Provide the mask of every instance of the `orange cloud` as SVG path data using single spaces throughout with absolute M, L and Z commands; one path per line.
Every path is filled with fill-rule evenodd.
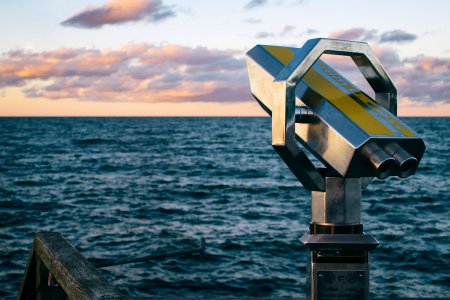
M 244 61 L 236 57 L 237 51 L 227 50 L 217 50 L 200 47 L 194 48 L 168 44 L 160 46 L 144 44 L 128 44 L 116 49 L 95 50 L 89 49 L 59 49 L 41 52 L 21 51 L 11 51 L 4 54 L 0 61 L 0 87 L 19 86 L 27 97 L 35 98 L 40 97 L 51 99 L 64 99 L 69 98 L 88 101 L 96 101 L 167 102 L 194 101 L 213 102 L 228 102 L 245 101 L 251 98 L 248 86 Z
M 7 52 L 0 56 L 0 88 L 19 87 L 27 98 L 72 99 L 81 101 L 169 103 L 192 102 L 211 102 L 224 103 L 250 101 L 251 97 L 244 61 L 237 50 L 220 50 L 203 47 L 191 47 L 169 44 L 158 46 L 143 44 L 127 44 L 114 49 L 73 49 L 63 48 L 50 51 L 37 52 L 20 50 Z M 433 103 L 450 103 L 450 59 L 424 56 L 411 57 L 402 59 L 393 49 L 380 47 L 375 44 L 372 48 L 393 80 L 399 91 L 399 103 L 429 105 Z M 350 59 L 331 55 L 331 64 L 359 86 L 368 85 Z
M 151 22 L 156 22 L 175 15 L 174 11 L 167 6 L 163 5 L 162 0 L 129 0 L 125 1 L 121 0 L 109 0 L 107 3 L 100 7 L 88 7 L 61 23 L 62 25 L 89 28 L 98 28 L 108 24 L 117 24 L 135 21 L 144 20 Z

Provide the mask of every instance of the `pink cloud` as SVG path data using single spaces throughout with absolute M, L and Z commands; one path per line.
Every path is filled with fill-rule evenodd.
M 371 40 L 373 39 L 376 32 L 375 30 L 369 30 L 362 28 L 351 28 L 349 29 L 341 30 L 334 32 L 329 35 L 330 38 L 348 40 L 360 40 L 364 41 Z
M 9 81 L 18 82 L 24 82 L 28 80 L 35 79 L 47 80 L 51 77 L 84 76 L 97 76 L 108 75 L 115 71 L 119 63 L 129 58 L 125 52 L 104 50 L 105 51 L 93 50 L 82 50 L 61 48 L 56 50 L 40 52 L 22 51 L 15 51 L 7 52 L 4 59 L 0 60 L 0 86 L 8 85 Z
M 170 44 L 159 46 L 144 44 L 129 44 L 115 49 L 94 50 L 90 49 L 59 49 L 44 52 L 16 51 L 5 52 L 0 60 L 0 87 L 19 86 L 27 97 L 42 97 L 50 99 L 74 98 L 79 100 L 102 101 L 178 102 L 183 101 L 229 102 L 250 100 L 251 96 L 248 87 L 244 60 L 235 57 L 237 51 L 208 49 L 204 47 L 193 48 Z
M 174 11 L 170 7 L 163 5 L 162 0 L 130 0 L 126 1 L 118 0 L 110 0 L 101 7 L 92 7 L 90 6 L 61 23 L 61 25 L 88 28 L 98 28 L 108 24 L 119 24 L 129 22 L 144 20 L 151 22 L 156 22 L 175 15 Z
M 147 49 L 140 58 L 140 61 L 147 64 L 164 64 L 168 63 L 177 64 L 183 64 L 193 66 L 204 65 L 208 65 L 227 60 L 233 57 L 232 56 L 240 53 L 236 51 L 226 50 L 211 50 L 205 47 L 200 47 L 192 48 L 178 45 L 168 44 L 158 48 L 151 48 Z M 223 64 L 222 66 L 227 66 L 227 64 Z
M 401 58 L 393 48 L 382 47 L 375 43 L 371 43 L 371 47 L 375 55 L 380 61 L 397 88 L 398 92 L 398 100 L 400 103 L 405 99 L 421 104 L 440 103 L 450 103 L 450 58 L 440 57 L 433 57 L 421 55 L 405 58 Z M 371 95 L 372 90 L 360 73 L 356 66 L 349 58 L 331 55 L 327 55 L 326 61 L 339 71 L 343 72 L 347 78 L 358 86 L 363 87 L 365 91 L 369 90 Z
M 211 49 L 204 47 L 191 47 L 169 44 L 158 46 L 143 44 L 129 44 L 113 49 L 70 49 L 64 48 L 41 52 L 20 50 L 5 52 L 0 57 L 0 87 L 19 87 L 28 98 L 41 97 L 55 100 L 69 98 L 82 101 L 143 102 L 179 102 L 188 101 L 221 102 L 252 101 L 249 88 L 245 64 L 239 51 Z M 436 103 L 450 103 L 450 58 L 441 57 L 419 56 L 402 58 L 392 49 L 372 44 L 372 48 L 398 88 L 400 104 L 404 97 L 413 102 L 425 104 Z M 365 80 L 349 58 L 330 55 L 329 62 L 359 86 L 363 86 Z
M 427 72 L 438 74 L 442 74 L 449 70 L 450 68 L 450 60 L 445 58 L 428 57 L 426 56 L 420 55 L 422 56 L 417 56 L 412 62 L 416 61 L 420 67 L 422 71 Z

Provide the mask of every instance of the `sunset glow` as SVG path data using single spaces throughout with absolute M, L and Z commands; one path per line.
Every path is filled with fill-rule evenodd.
M 333 11 L 334 2 L 290 1 L 261 1 L 214 3 L 199 0 L 188 4 L 175 1 L 151 0 L 138 0 L 128 1 L 112 0 L 81 1 L 69 4 L 42 1 L 39 7 L 30 0 L 26 8 L 14 3 L 0 3 L 1 29 L 5 35 L 9 28 L 14 31 L 14 39 L 6 40 L 0 47 L 0 116 L 149 116 L 256 116 L 265 115 L 250 94 L 244 57 L 245 51 L 257 44 L 302 45 L 308 38 L 323 37 L 367 41 L 398 88 L 399 116 L 450 116 L 450 43 L 448 37 L 450 26 L 442 20 L 445 11 L 449 12 L 450 2 L 437 1 L 427 7 L 416 1 L 401 1 L 390 5 L 404 8 L 395 12 L 395 18 L 389 18 L 390 11 L 385 11 L 386 1 L 376 2 L 370 10 L 348 3 L 355 15 L 365 15 L 364 21 L 359 17 L 345 19 L 342 15 Z M 10 16 L 15 14 L 31 14 L 32 10 L 42 13 L 33 26 Z M 313 14 L 319 11 L 326 22 L 320 22 Z M 378 17 L 380 11 L 385 12 L 386 18 L 381 22 Z M 336 63 L 345 66 L 346 60 L 335 58 Z M 299 24 L 297 16 L 304 16 Z M 351 81 L 355 74 L 349 73 Z

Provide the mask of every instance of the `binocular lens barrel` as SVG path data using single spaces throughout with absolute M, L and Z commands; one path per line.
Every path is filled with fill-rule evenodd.
M 415 173 L 418 165 L 417 159 L 411 155 L 405 150 L 395 143 L 388 144 L 384 149 L 373 143 L 366 145 L 363 149 L 362 154 L 368 158 L 375 173 L 378 178 L 384 179 L 392 175 L 396 175 L 401 178 L 405 178 Z
M 417 159 L 409 154 L 406 150 L 403 149 L 395 143 L 391 143 L 385 147 L 386 151 L 394 158 L 397 164 L 398 168 L 398 173 L 397 175 L 401 178 L 405 178 L 415 173 L 418 165 Z
M 375 173 L 378 178 L 383 179 L 388 177 L 394 173 L 396 168 L 396 164 L 395 159 L 382 149 L 373 143 L 365 146 L 362 153 L 368 158 Z

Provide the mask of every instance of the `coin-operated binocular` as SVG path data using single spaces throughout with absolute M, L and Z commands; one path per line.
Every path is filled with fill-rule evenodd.
M 300 48 L 257 45 L 247 53 L 247 64 L 252 94 L 272 119 L 272 146 L 305 188 L 312 191 L 311 220 L 309 231 L 300 239 L 308 251 L 307 299 L 368 299 L 369 281 L 369 252 L 379 244 L 373 236 L 364 233 L 361 221 L 361 190 L 369 185 L 374 176 L 383 179 L 392 176 L 405 178 L 415 173 L 419 162 L 425 150 L 424 142 L 414 131 L 396 117 L 396 89 L 378 60 L 374 55 L 367 43 L 328 39 L 311 39 Z M 321 54 L 349 56 L 376 93 L 374 100 L 320 59 Z M 316 166 L 305 153 L 305 149 L 322 163 L 321 167 Z

